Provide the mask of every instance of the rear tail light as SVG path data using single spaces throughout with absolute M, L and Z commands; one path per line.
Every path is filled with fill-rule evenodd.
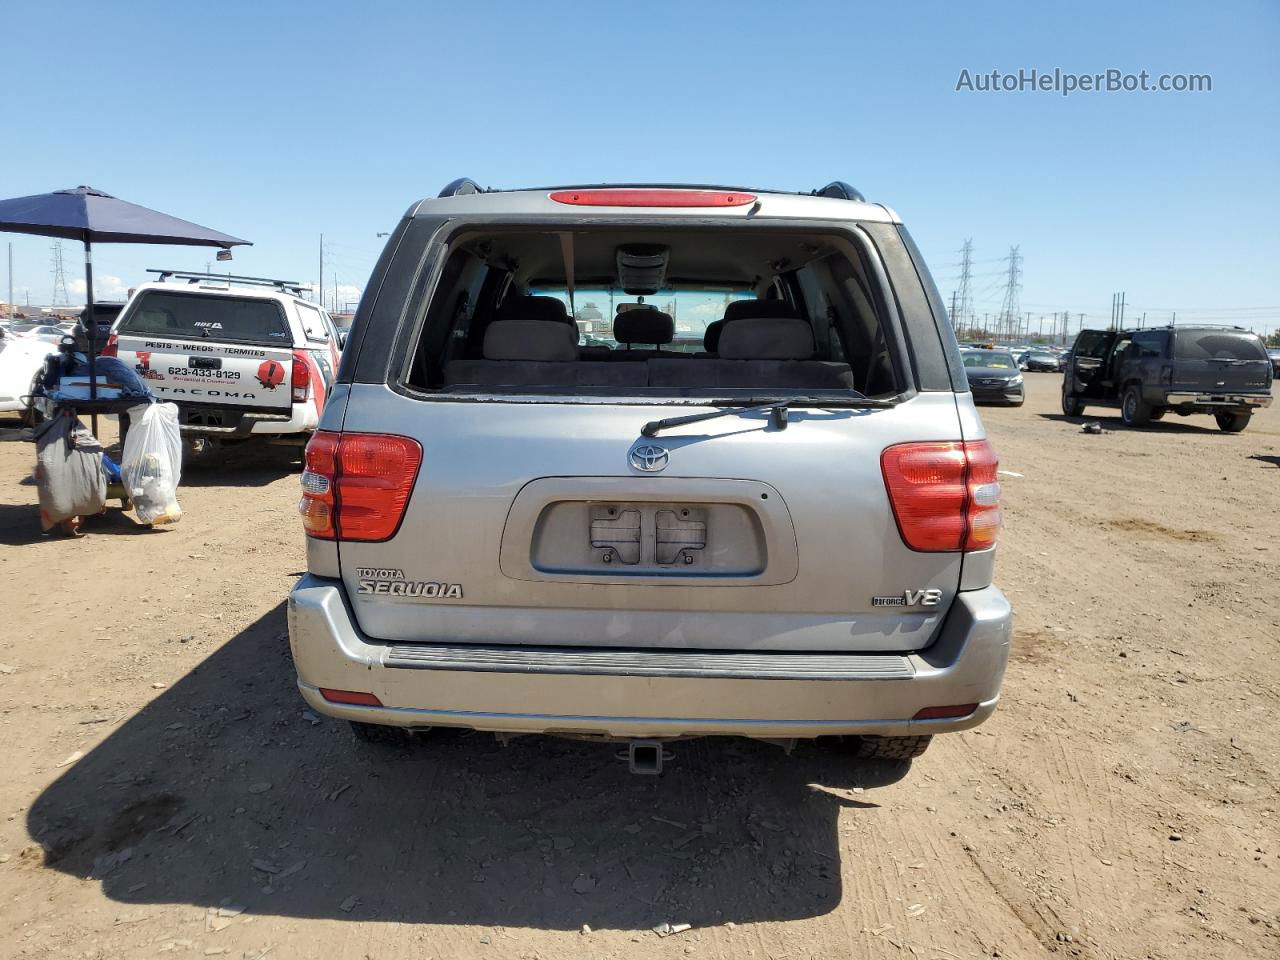
M 118 357 L 118 336 L 114 334 L 110 334 L 107 340 L 99 355 L 106 357 Z
M 421 463 L 422 451 L 417 441 L 406 437 L 390 435 L 317 431 L 307 445 L 299 510 L 307 535 L 320 539 L 374 542 L 389 540 L 399 528 Z
M 554 201 L 563 204 L 585 206 L 643 207 L 730 207 L 751 205 L 758 198 L 753 194 L 740 192 L 676 189 L 590 189 L 586 190 L 565 190 L 552 192 L 549 196 Z
M 311 376 L 310 365 L 302 351 L 293 351 L 291 380 L 292 402 L 305 402 L 309 396 Z
M 966 442 L 919 442 L 896 445 L 885 449 L 881 457 L 882 470 L 890 502 L 904 543 L 913 550 L 927 552 L 948 552 L 981 550 L 994 545 L 1001 520 L 999 484 L 997 480 L 998 459 L 989 441 Z

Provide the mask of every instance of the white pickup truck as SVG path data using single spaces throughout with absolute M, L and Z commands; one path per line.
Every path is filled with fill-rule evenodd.
M 341 348 L 340 335 L 326 311 L 302 298 L 302 288 L 284 281 L 155 270 L 161 279 L 138 286 L 122 311 L 102 352 L 132 365 L 158 399 L 178 404 L 183 435 L 233 441 L 262 436 L 304 444 L 316 427 L 336 371 Z

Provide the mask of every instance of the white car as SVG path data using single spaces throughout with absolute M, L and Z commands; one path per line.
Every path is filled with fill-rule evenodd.
M 10 334 L 0 338 L 0 413 L 27 413 L 28 405 L 24 398 L 29 394 L 33 379 L 43 365 L 46 356 L 57 352 L 56 345 L 35 337 L 18 336 Z
M 159 271 L 161 280 L 140 285 L 121 312 L 102 352 L 132 366 L 158 399 L 177 403 L 181 430 L 185 437 L 235 441 L 267 436 L 274 440 L 304 444 L 316 427 L 335 376 L 341 349 L 339 333 L 325 310 L 303 299 L 298 285 L 266 279 Z

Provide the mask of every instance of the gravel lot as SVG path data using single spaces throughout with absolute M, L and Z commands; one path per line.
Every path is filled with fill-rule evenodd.
M 28 957 L 515 958 L 621 957 L 890 958 L 1273 958 L 1280 955 L 1280 509 L 1280 409 L 1266 411 L 1242 435 L 1222 435 L 1208 418 L 1171 418 L 1138 432 L 1102 416 L 1105 433 L 1091 436 L 1057 413 L 1058 376 L 1030 373 L 1024 408 L 983 410 L 1005 470 L 1006 519 L 997 578 L 1017 607 L 1016 644 L 1001 709 L 981 730 L 942 738 L 911 768 L 856 765 L 826 747 L 802 746 L 789 758 L 772 746 L 716 739 L 679 745 L 663 778 L 632 778 L 607 746 L 529 738 L 501 748 L 490 736 L 449 734 L 385 755 L 359 747 L 344 726 L 310 716 L 293 688 L 282 601 L 303 564 L 295 466 L 236 461 L 184 477 L 185 520 L 171 531 L 145 532 L 117 513 L 92 521 L 79 541 L 39 535 L 29 443 L 0 443 L 0 957 Z M 651 929 L 663 923 L 692 925 L 666 936 Z

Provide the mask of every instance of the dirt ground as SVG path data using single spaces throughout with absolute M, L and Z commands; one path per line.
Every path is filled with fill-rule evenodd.
M 790 758 L 773 746 L 720 739 L 680 744 L 662 778 L 631 777 L 609 746 L 529 738 L 501 747 L 490 736 L 450 734 L 392 753 L 369 752 L 342 725 L 311 716 L 294 690 L 282 601 L 303 565 L 296 468 L 280 460 L 189 472 L 180 495 L 188 515 L 172 530 L 144 532 L 118 511 L 90 522 L 79 541 L 40 536 L 29 475 L 35 448 L 22 442 L 0 444 L 0 957 L 468 958 L 749 957 L 770 960 L 822 958 L 1273 958 L 1280 955 L 1280 509 L 1280 408 L 1265 412 L 1241 435 L 1222 435 L 1208 418 L 1172 418 L 1137 432 L 1103 416 L 1104 434 L 1091 436 L 1057 414 L 1058 376 L 1031 374 L 1024 408 L 983 410 L 1003 463 L 1006 515 L 997 579 L 1016 605 L 1016 642 L 1000 710 L 982 729 L 940 738 L 913 767 L 857 765 L 825 746 L 801 746 Z M 652 929 L 663 923 L 692 925 L 664 937 Z

